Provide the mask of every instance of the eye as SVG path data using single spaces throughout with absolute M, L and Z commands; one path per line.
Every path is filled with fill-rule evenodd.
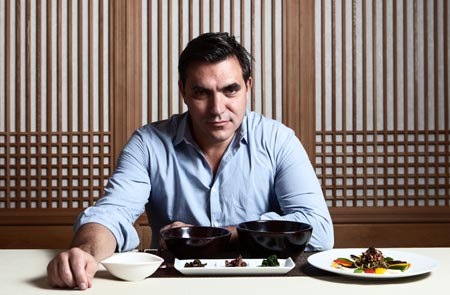
M 228 86 L 224 89 L 224 93 L 228 96 L 232 96 L 237 94 L 241 88 L 239 84 L 233 84 Z
M 201 98 L 201 99 L 209 96 L 210 93 L 209 90 L 201 87 L 194 87 L 192 90 L 192 95 L 193 97 L 198 99 Z
M 195 90 L 194 91 L 194 95 L 199 96 L 206 95 L 206 90 L 202 89 L 197 89 Z

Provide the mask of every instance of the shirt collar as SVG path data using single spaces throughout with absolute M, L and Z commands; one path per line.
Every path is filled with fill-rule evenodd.
M 181 116 L 180 120 L 178 122 L 175 136 L 173 140 L 174 145 L 176 146 L 184 141 L 191 144 L 195 142 L 192 135 L 190 125 L 190 116 L 188 112 L 184 112 Z M 247 121 L 248 117 L 248 110 L 244 117 L 240 127 L 237 131 L 239 135 L 239 142 L 248 143 L 247 139 L 248 123 Z
M 176 146 L 182 142 L 183 141 L 192 142 L 193 138 L 189 127 L 190 117 L 188 112 L 186 112 L 181 115 L 177 125 L 176 132 L 175 136 L 173 140 L 174 146 Z

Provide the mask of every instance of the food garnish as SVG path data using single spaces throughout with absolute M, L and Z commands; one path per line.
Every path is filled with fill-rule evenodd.
M 206 263 L 202 263 L 201 260 L 197 259 L 193 259 L 195 260 L 191 262 L 186 262 L 184 267 L 204 267 L 208 264 Z
M 272 255 L 265 259 L 263 260 L 261 266 L 262 267 L 269 267 L 280 266 L 279 262 L 276 255 Z
M 247 265 L 247 264 L 243 259 L 241 255 L 239 255 L 236 259 L 230 260 L 231 261 L 227 260 L 225 262 L 225 266 L 228 267 L 246 267 Z
M 338 258 L 333 261 L 332 266 L 336 268 L 353 269 L 353 273 L 363 273 L 384 274 L 388 270 L 395 270 L 403 272 L 409 268 L 411 264 L 405 261 L 394 260 L 393 258 L 389 257 L 384 257 L 381 251 L 373 247 L 369 247 L 368 249 L 359 256 L 351 254 L 350 259 L 346 258 Z

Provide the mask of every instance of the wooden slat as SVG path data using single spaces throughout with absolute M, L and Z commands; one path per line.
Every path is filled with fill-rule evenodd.
M 127 41 L 126 45 L 127 59 L 127 101 L 128 105 L 127 110 L 127 139 L 133 133 L 135 129 L 141 126 L 142 94 L 142 37 L 141 33 L 142 25 L 142 1 L 131 1 L 127 3 Z
M 152 1 L 147 4 L 148 11 L 147 14 L 148 15 L 147 19 L 148 23 L 147 28 L 147 38 L 148 42 L 147 46 L 148 54 L 147 52 L 148 67 L 147 65 L 148 70 L 147 91 L 149 99 L 148 100 L 148 106 L 147 121 L 152 123 L 153 106 L 152 102 L 153 90 L 153 79 L 154 75 L 153 70 L 153 53 L 154 49 L 153 38 L 153 21 L 151 16 L 153 15 L 153 10 Z M 179 7 L 181 7 L 179 14 L 179 19 L 182 20 L 182 5 L 182 0 L 179 0 Z M 182 31 L 182 21 L 179 21 L 179 30 Z M 182 43 L 179 41 L 180 45 Z
M 94 50 L 94 30 L 93 26 L 94 22 L 94 6 L 93 0 L 89 0 L 88 5 L 88 82 L 88 112 L 89 116 L 88 121 L 88 135 L 89 141 L 88 145 L 90 153 L 88 157 L 90 166 L 92 165 L 94 157 L 93 156 L 94 139 L 93 135 L 94 127 L 94 116 L 98 116 L 98 113 L 94 113 L 94 56 L 93 58 Z M 93 199 L 94 193 L 93 185 L 94 173 L 89 173 L 88 179 L 89 183 L 89 187 L 88 189 L 91 203 L 93 203 Z
M 424 89 L 423 105 L 424 121 L 425 141 L 417 139 L 418 142 L 422 142 L 425 146 L 425 150 L 429 150 L 428 142 L 429 140 L 429 126 L 430 122 L 429 111 L 429 100 L 431 99 L 429 93 L 429 78 L 430 74 L 428 53 L 429 51 L 429 42 L 424 40 L 429 40 L 428 23 L 428 4 L 433 2 L 430 0 L 423 2 L 423 37 L 424 43 L 423 50 L 424 72 L 423 70 L 424 75 L 423 84 Z M 420 175 L 419 166 L 416 163 L 417 170 L 417 176 Z M 428 161 L 425 161 L 425 168 L 428 172 Z M 429 182 L 425 181 L 426 191 L 428 191 L 428 183 Z M 420 195 L 420 191 L 418 190 L 416 195 L 419 196 Z M 417 116 L 416 120 L 420 119 Z M 419 156 L 417 163 L 419 163 Z
M 56 132 L 53 136 L 57 137 L 56 145 L 58 151 L 62 151 L 62 138 L 61 134 L 62 130 L 62 120 L 67 114 L 63 114 L 62 101 L 63 100 L 62 95 L 63 90 L 62 87 L 62 66 L 62 37 L 62 1 L 58 0 L 56 3 L 56 17 L 57 21 L 56 38 L 56 82 L 57 86 L 56 91 L 56 114 L 57 112 L 56 121 Z M 56 187 L 51 193 L 51 197 L 54 198 L 53 202 L 56 203 L 58 208 L 63 208 L 63 204 L 62 193 L 63 191 L 61 173 L 57 173 L 54 177 L 58 185 Z M 62 168 L 62 158 L 61 153 L 58 153 L 56 157 L 57 161 L 57 168 L 60 172 Z M 58 195 L 54 195 L 54 191 L 56 191 Z
M 209 0 L 209 8 L 210 6 L 209 17 L 210 21 L 209 26 L 209 30 L 211 31 L 215 31 L 214 22 L 215 22 L 214 7 L 214 0 Z M 193 38 L 188 39 L 190 40 Z
M 410 1 L 404 0 L 403 3 L 403 52 L 406 54 L 403 54 L 403 86 L 404 84 L 403 93 L 403 98 L 404 104 L 403 111 L 404 117 L 403 130 L 408 130 L 409 112 L 408 107 L 411 102 L 408 84 L 409 63 L 408 56 L 407 52 L 409 52 L 408 39 L 408 32 L 410 29 L 408 23 L 408 6 L 407 6 Z M 408 181 L 405 181 L 404 186 L 404 191 L 408 192 L 409 186 Z M 403 145 L 405 150 L 407 149 L 407 145 Z M 405 199 L 403 197 L 403 202 Z
M 418 135 L 418 112 L 419 108 L 418 101 L 418 79 L 419 71 L 418 67 L 419 61 L 419 52 L 418 48 L 419 44 L 418 33 L 418 13 L 417 0 L 413 0 L 414 2 L 414 34 L 414 93 L 414 103 L 413 101 L 414 109 L 413 113 L 414 123 L 415 139 L 414 150 L 415 151 L 414 158 L 414 163 L 417 163 L 418 159 L 417 153 L 419 136 Z M 414 179 L 416 184 L 418 181 L 417 172 L 418 172 L 415 166 L 415 175 Z M 418 190 L 414 187 L 415 194 L 417 196 Z M 408 196 L 408 201 L 410 199 Z
M 332 75 L 331 88 L 331 113 L 329 119 L 331 122 L 331 129 L 335 131 L 336 129 L 336 120 L 337 122 L 336 113 L 336 102 L 337 98 L 336 97 L 337 93 L 336 72 L 337 72 L 336 65 L 336 2 L 337 1 L 333 0 L 331 4 L 331 32 L 332 36 L 331 40 L 331 71 Z M 336 138 L 337 137 L 333 136 L 332 152 L 335 153 L 336 151 Z M 334 164 L 332 170 L 333 175 L 336 175 L 336 170 Z M 326 112 L 326 105 L 328 104 L 324 103 L 324 108 Z M 337 195 L 335 188 L 333 195 Z M 325 121 L 328 116 L 323 116 Z M 335 165 L 335 158 L 332 159 Z M 325 48 L 322 48 L 323 52 L 325 52 Z M 323 64 L 321 68 L 325 69 Z
M 67 63 L 68 61 L 67 70 L 67 92 L 68 96 L 67 100 L 68 110 L 67 118 L 68 124 L 68 130 L 71 131 L 73 130 L 73 111 L 71 111 L 71 107 L 73 104 L 73 70 L 74 72 L 73 65 L 73 47 L 76 43 L 73 40 L 73 4 L 72 0 L 68 0 L 67 3 L 68 8 L 67 9 L 67 23 L 68 27 L 67 32 L 68 36 L 67 37 Z
M 230 0 L 230 12 L 231 10 L 230 17 L 230 34 L 234 36 L 236 35 L 235 22 L 235 17 L 236 19 L 235 12 L 235 0 Z
M 261 63 L 260 61 L 261 67 L 261 111 L 264 115 L 267 112 L 266 107 L 266 101 L 267 99 L 265 90 L 267 86 L 266 85 L 266 81 L 267 79 L 265 62 L 266 60 L 266 50 L 265 46 L 266 42 L 266 34 L 265 11 L 265 1 L 261 0 L 261 8 L 260 6 L 261 14 Z
M 241 1 L 240 4 L 240 28 L 241 36 L 240 41 L 243 46 L 245 46 L 246 43 L 245 36 L 246 29 L 245 24 L 245 18 L 246 14 L 245 5 L 245 1 Z
M 168 32 L 167 36 L 168 40 L 167 43 L 168 43 L 167 47 L 168 53 L 167 51 L 168 60 L 167 73 L 168 85 L 167 90 L 168 88 L 168 116 L 171 116 L 173 113 L 173 102 L 174 98 L 173 89 L 173 79 L 172 81 L 173 71 L 172 69 L 173 65 L 172 57 L 173 43 L 172 41 L 173 35 L 172 21 L 168 21 Z M 168 1 L 168 8 L 167 19 L 170 19 L 172 15 L 173 11 L 172 5 L 172 1 Z
M 179 32 L 183 32 L 183 22 L 184 24 L 183 17 L 183 9 L 182 0 L 180 0 L 179 3 L 178 7 L 179 11 L 178 15 L 179 17 Z M 179 34 L 178 43 L 178 57 L 182 52 L 184 48 L 183 38 L 183 34 Z M 178 98 L 179 96 L 178 105 L 178 112 L 181 113 L 183 112 L 183 105 L 184 103 L 183 98 L 180 92 L 178 90 Z M 203 0 L 200 2 L 202 3 L 200 12 L 201 18 L 201 23 L 203 27 L 204 19 L 204 15 Z M 201 29 L 202 32 L 206 29 L 202 28 Z
M 35 111 L 36 115 L 36 139 L 38 143 L 40 140 L 40 135 L 42 131 L 42 101 L 41 97 L 42 87 L 42 67 L 41 48 L 42 44 L 41 40 L 42 36 L 42 5 L 41 0 L 36 1 L 36 107 Z M 37 208 L 41 207 L 42 201 L 42 189 L 40 185 L 35 188 L 36 196 L 36 206 Z M 36 181 L 38 184 L 41 183 L 41 174 L 37 173 L 36 177 Z M 37 164 L 37 171 L 41 171 L 41 162 L 36 160 Z
M 315 44 L 315 32 L 314 28 L 315 16 L 315 5 L 313 0 L 300 1 L 300 17 L 299 24 L 300 24 L 299 37 L 300 46 L 299 73 L 299 96 L 294 99 L 300 100 L 297 118 L 299 122 L 299 129 L 296 129 L 297 135 L 302 141 L 304 147 L 308 153 L 309 157 L 315 159 L 315 132 L 316 128 L 315 115 Z
M 398 117 L 399 109 L 398 107 L 400 98 L 399 93 L 398 64 L 399 60 L 398 53 L 398 34 L 399 36 L 398 28 L 397 5 L 397 1 L 392 1 L 392 7 L 393 35 L 393 53 L 392 51 L 393 59 L 393 123 L 394 139 L 393 146 L 394 150 L 398 151 L 399 147 L 398 142 L 399 134 Z M 398 169 L 394 168 L 393 174 L 386 171 L 390 175 L 389 177 L 393 178 L 395 188 L 398 187 Z M 394 198 L 394 205 L 399 207 L 399 200 L 398 189 L 394 189 L 392 197 Z M 394 167 L 398 167 L 398 157 L 394 157 Z
M 204 8 L 204 0 L 200 0 L 199 7 L 199 28 L 200 34 L 201 34 L 205 33 L 204 20 L 205 15 Z M 181 23 L 182 18 L 179 18 L 179 19 Z M 182 10 L 181 6 L 180 8 L 179 6 L 179 10 Z M 181 30 L 180 32 L 182 32 Z
M 347 140 L 347 107 L 347 55 L 342 53 L 342 68 L 341 72 L 342 80 L 342 91 L 341 95 L 342 99 L 342 128 L 343 132 L 342 136 L 344 142 Z M 347 23 L 346 0 L 342 0 L 341 9 L 341 19 L 342 35 L 341 39 L 342 47 L 342 52 L 345 53 L 347 50 L 347 31 L 346 29 Z M 342 144 L 342 148 L 344 152 L 343 159 L 343 182 L 344 184 L 348 183 L 348 179 L 351 179 L 351 176 L 348 176 L 347 169 L 349 168 L 348 163 L 348 152 L 346 146 Z M 345 205 L 346 204 L 348 195 L 345 188 L 341 190 L 343 195 L 342 199 Z M 325 136 L 322 131 L 322 141 L 325 141 Z M 322 158 L 322 163 L 326 162 L 325 155 Z M 322 183 L 325 183 L 325 172 Z M 324 126 L 322 126 L 323 131 L 324 130 Z M 324 50 L 324 48 L 321 49 Z
M 299 3 L 294 1 L 286 3 L 283 7 L 283 16 L 284 14 L 283 23 L 283 53 L 282 58 L 284 67 L 283 68 L 283 97 L 289 98 L 298 97 L 299 93 L 299 83 L 294 79 L 288 82 L 289 78 L 296 77 L 299 72 L 299 51 L 295 50 L 299 48 L 300 44 L 299 41 L 299 27 L 300 25 L 298 16 L 299 8 Z M 295 130 L 298 130 L 296 124 L 295 115 L 295 111 L 298 107 L 298 99 L 287 99 L 283 101 L 283 122 Z M 294 50 L 287 50 L 288 48 Z
M 16 14 L 15 18 L 16 24 L 15 23 L 16 33 L 15 39 L 16 44 L 15 46 L 16 50 L 15 59 L 16 63 L 15 76 L 15 91 L 16 89 L 15 104 L 17 106 L 21 105 L 20 101 L 21 91 L 21 69 L 22 71 L 20 54 L 21 42 L 20 35 L 21 37 L 21 25 L 20 21 L 21 11 L 21 2 L 16 0 Z M 21 126 L 20 127 L 21 117 L 21 112 L 20 107 L 16 107 L 15 110 L 15 130 L 20 130 Z
M 352 24 L 351 22 L 352 32 L 351 42 L 352 54 L 352 75 L 351 80 L 352 90 L 351 88 L 352 94 L 351 98 L 352 106 L 352 118 L 353 118 L 351 127 L 349 126 L 353 132 L 353 147 L 352 145 L 353 154 L 357 148 L 356 141 L 357 143 L 356 137 L 354 133 L 358 129 L 357 122 L 354 118 L 358 118 L 357 107 L 357 63 L 354 61 L 357 60 L 357 47 L 358 37 L 356 33 L 357 27 L 357 4 L 356 0 L 352 0 L 351 7 L 351 16 Z M 355 184 L 358 182 L 358 174 L 354 171 L 352 180 L 353 186 L 349 188 L 352 189 L 352 196 L 356 196 L 358 195 L 358 191 Z M 352 200 L 353 205 L 355 206 L 356 201 L 353 197 Z M 353 170 L 356 170 L 354 167 Z M 356 159 L 353 160 L 356 161 Z
M 105 130 L 104 121 L 105 116 L 104 111 L 105 98 L 104 89 L 105 79 L 103 70 L 105 66 L 104 55 L 104 47 L 105 49 L 104 40 L 104 32 L 105 28 L 104 13 L 104 4 L 103 0 L 99 0 L 99 17 L 98 15 L 99 23 L 99 47 L 98 51 L 99 55 L 98 67 L 99 75 L 99 90 L 98 97 L 99 111 L 98 109 L 99 117 L 99 131 L 101 132 Z M 104 153 L 105 149 L 105 139 L 103 135 L 99 137 L 99 154 Z M 99 160 L 99 166 L 100 175 L 104 175 L 104 170 L 107 166 L 103 160 Z M 100 176 L 99 184 L 102 185 L 104 184 Z M 95 202 L 92 198 L 91 203 Z M 85 207 L 81 205 L 80 207 Z
M 377 51 L 377 34 L 379 25 L 376 21 L 377 15 L 378 17 L 377 10 L 377 1 L 372 1 L 372 17 L 373 21 L 372 26 L 372 38 L 373 46 L 372 44 L 373 66 L 372 76 L 373 81 L 372 85 L 373 91 L 373 96 L 372 109 L 377 111 L 372 112 L 373 119 L 372 123 L 374 130 L 377 130 L 377 123 L 379 119 L 378 114 L 377 106 L 378 98 L 379 94 L 377 85 L 378 83 L 377 70 L 378 72 Z M 377 192 L 378 190 L 378 182 L 375 178 L 373 188 L 373 190 L 375 193 L 374 202 L 377 202 L 378 196 Z M 378 147 L 379 143 L 378 140 L 378 136 L 375 134 L 373 137 L 373 143 L 374 147 Z M 373 168 L 376 172 L 378 168 L 378 162 L 375 159 Z
M 5 4 L 5 70 L 5 116 L 4 118 L 5 130 L 11 130 L 11 115 L 9 111 L 11 107 L 11 89 L 10 84 L 12 79 L 10 79 L 11 65 L 11 48 L 12 44 L 11 27 L 12 23 L 11 18 L 11 6 L 10 1 L 6 1 Z M 10 154 L 10 136 L 6 136 L 5 141 L 5 147 L 6 151 L 5 156 L 5 170 L 9 172 L 11 168 L 10 165 L 11 161 Z M 5 207 L 8 208 L 10 207 L 10 202 L 11 190 L 9 185 L 5 185 Z M 9 173 L 5 173 L 5 182 L 8 183 L 11 181 Z
M 444 64 L 443 68 L 444 72 L 443 76 L 444 78 L 444 91 L 443 95 L 444 99 L 444 124 L 446 132 L 445 135 L 445 142 L 450 142 L 450 114 L 449 101 L 450 97 L 449 92 L 449 46 L 448 42 L 449 34 L 449 8 L 448 1 L 443 1 L 443 27 L 444 37 L 443 44 Z M 446 193 L 450 195 L 450 161 L 446 160 L 445 163 L 445 169 L 446 173 L 444 189 Z M 450 144 L 446 144 L 445 149 L 444 158 L 449 159 L 450 157 Z
M 277 101 L 277 78 L 276 71 L 278 67 L 277 64 L 277 44 L 276 39 L 277 35 L 276 26 L 276 0 L 272 0 L 271 3 L 272 10 L 271 19 L 271 36 L 272 40 L 271 45 L 271 53 L 272 53 L 271 57 L 272 77 L 271 75 L 272 87 L 271 99 L 272 105 L 272 111 L 271 115 L 273 119 L 277 117 L 277 108 L 278 110 Z M 279 5 L 283 5 L 282 1 Z
M 78 5 L 77 10 L 78 10 L 77 29 L 77 62 L 78 60 L 77 69 L 77 83 L 78 89 L 77 87 L 78 99 L 77 97 L 78 104 L 77 108 L 79 113 L 78 120 L 78 130 L 83 132 L 83 122 L 86 120 L 83 117 L 84 112 L 83 111 L 84 105 L 83 92 L 84 85 L 83 78 L 84 80 L 83 69 L 84 65 L 83 52 L 83 46 L 84 42 L 83 37 L 83 1 L 78 1 Z
M 433 23 L 434 55 L 433 65 L 434 69 L 433 77 L 434 81 L 433 90 L 434 88 L 434 97 L 429 100 L 434 99 L 434 126 L 433 130 L 440 130 L 439 121 L 440 117 L 439 104 L 440 87 L 439 86 L 439 61 L 440 47 L 438 27 L 439 14 L 438 1 L 434 0 L 433 5 Z M 429 191 L 432 187 L 436 192 L 439 192 L 439 183 L 437 180 L 434 184 L 430 182 L 430 178 L 428 178 L 427 181 L 428 186 L 427 191 Z M 434 145 L 434 150 L 439 150 L 440 141 L 439 136 L 436 136 L 434 143 L 430 142 L 431 145 Z M 430 162 L 430 166 L 434 167 L 435 171 L 439 171 L 439 161 L 435 161 L 434 165 Z M 437 193 L 436 193 L 434 197 L 430 202 L 438 202 Z M 427 138 L 428 143 L 429 138 Z M 428 160 L 426 163 L 428 164 Z M 429 150 L 429 148 L 426 149 Z M 426 170 L 429 171 L 429 169 Z
M 224 5 L 225 6 L 224 0 L 220 0 L 220 10 L 219 14 L 220 22 L 220 31 L 223 32 L 225 31 L 225 18 L 224 13 L 225 9 Z
M 193 0 L 189 0 L 189 34 L 189 40 L 192 40 L 194 37 L 193 29 L 194 27 L 194 23 L 193 6 Z
M 156 119 L 160 120 L 163 119 L 163 92 L 162 94 L 163 87 L 163 83 L 162 79 L 163 77 L 162 62 L 163 58 L 162 37 L 163 18 L 162 5 L 163 1 L 159 0 L 158 3 L 158 34 L 157 38 L 158 42 L 158 71 L 157 69 L 158 77 L 158 118 Z M 189 27 L 190 33 L 191 35 L 191 24 Z
M 250 17 L 251 28 L 250 30 L 251 32 L 250 37 L 251 35 L 250 46 L 250 52 L 253 57 L 255 56 L 256 45 L 255 36 L 255 0 L 251 0 Z M 256 91 L 252 90 L 254 91 L 251 91 L 250 106 L 252 110 L 255 110 L 256 106 Z M 254 72 L 255 66 L 255 62 L 253 58 L 251 61 L 251 67 Z M 257 86 L 257 81 L 254 81 L 253 85 Z

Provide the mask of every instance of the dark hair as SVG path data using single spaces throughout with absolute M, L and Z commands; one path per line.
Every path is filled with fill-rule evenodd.
M 187 70 L 190 64 L 198 61 L 212 63 L 220 62 L 230 57 L 236 57 L 239 62 L 242 69 L 243 79 L 246 84 L 251 75 L 251 60 L 252 58 L 250 54 L 241 44 L 237 42 L 234 36 L 231 36 L 227 33 L 219 33 L 211 32 L 202 34 L 189 42 L 179 57 L 178 72 L 179 70 L 179 78 L 184 85 L 187 78 Z

